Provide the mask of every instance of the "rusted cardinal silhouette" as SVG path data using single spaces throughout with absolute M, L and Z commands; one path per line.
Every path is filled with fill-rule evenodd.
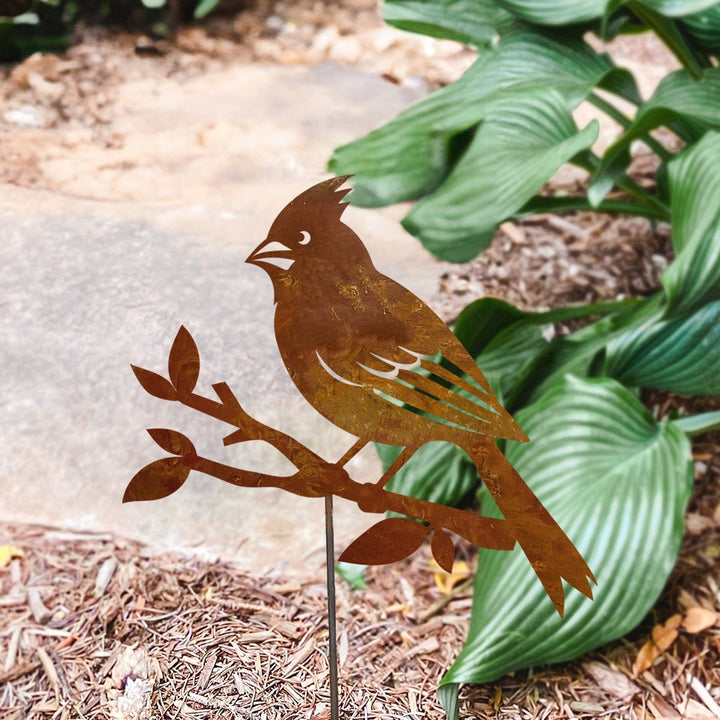
M 350 176 L 329 179 L 303 192 L 282 210 L 265 239 L 246 260 L 268 272 L 274 286 L 276 339 L 281 356 L 293 382 L 310 404 L 331 422 L 359 438 L 338 463 L 342 467 L 370 441 L 404 447 L 400 454 L 377 483 L 383 487 L 423 443 L 440 440 L 453 442 L 468 454 L 551 598 L 562 597 L 561 577 L 590 596 L 588 578 L 595 579 L 583 558 L 496 445 L 495 438 L 528 441 L 526 435 L 498 401 L 478 366 L 446 324 L 412 292 L 377 270 L 360 238 L 340 219 L 348 203 L 341 202 L 350 189 L 339 189 Z
M 179 489 L 192 469 L 236 485 L 279 487 L 310 498 L 334 495 L 355 501 L 363 511 L 378 513 L 393 511 L 410 517 L 383 519 L 357 538 L 339 559 L 366 564 L 394 563 L 415 551 L 429 534 L 434 557 L 443 568 L 452 570 L 455 545 L 446 531 L 451 531 L 482 547 L 510 551 L 518 542 L 560 615 L 564 606 L 562 578 L 591 599 L 594 577 L 581 555 L 496 445 L 496 438 L 527 442 L 527 436 L 498 401 L 475 361 L 441 319 L 414 294 L 376 269 L 362 241 L 342 220 L 347 176 L 327 180 L 301 193 L 280 212 L 266 238 L 246 260 L 268 272 L 274 288 L 276 340 L 284 363 L 299 392 L 329 421 L 358 438 L 338 462 L 329 463 L 295 439 L 250 417 L 225 382 L 212 385 L 219 401 L 194 393 L 199 373 L 199 353 L 187 329 L 179 330 L 169 355 L 169 380 L 151 371 L 133 367 L 136 377 L 148 393 L 163 399 L 176 401 L 238 428 L 223 439 L 225 445 L 259 439 L 272 444 L 297 467 L 295 475 L 279 477 L 235 468 L 198 456 L 190 440 L 176 431 L 156 428 L 148 432 L 161 447 L 176 456 L 155 461 L 134 475 L 123 501 L 159 499 Z M 392 492 L 384 487 L 423 443 L 446 440 L 462 448 L 472 460 L 504 517 L 495 519 Z M 349 460 L 371 441 L 402 447 L 401 453 L 376 483 L 356 483 L 344 469 Z

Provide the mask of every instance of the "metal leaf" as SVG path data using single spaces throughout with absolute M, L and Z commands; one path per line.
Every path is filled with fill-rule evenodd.
M 166 400 L 177 400 L 177 394 L 174 387 L 167 379 L 156 373 L 133 365 L 130 365 L 133 371 L 140 384 L 146 392 L 155 397 Z
M 195 449 L 191 441 L 185 435 L 173 430 L 161 428 L 147 429 L 147 431 L 155 442 L 164 450 L 178 456 L 195 455 Z
M 157 500 L 169 496 L 181 487 L 187 478 L 191 468 L 182 462 L 182 458 L 175 457 L 160 459 L 142 468 L 131 480 L 127 487 L 123 497 L 123 503 L 127 502 Z
M 389 518 L 381 521 L 371 527 L 353 542 L 342 554 L 339 559 L 342 562 L 372 565 L 386 564 L 399 561 L 409 556 L 419 548 L 429 531 L 428 527 L 412 520 L 407 518 Z
M 453 541 L 444 530 L 439 528 L 434 531 L 431 542 L 431 549 L 434 558 L 442 569 L 449 573 L 452 573 L 455 556 L 455 547 Z
M 170 381 L 179 393 L 191 393 L 195 387 L 199 374 L 200 363 L 198 349 L 191 335 L 185 327 L 181 326 L 175 338 L 169 354 L 168 366 Z

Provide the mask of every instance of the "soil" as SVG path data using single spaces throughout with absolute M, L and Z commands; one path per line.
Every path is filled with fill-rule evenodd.
M 248 577 L 229 564 L 171 555 L 146 558 L 142 547 L 127 540 L 34 527 L 1 525 L 0 541 L 18 550 L 0 570 L 0 635 L 4 668 L 0 674 L 0 705 L 5 717 L 102 718 L 148 717 L 143 704 L 150 696 L 162 717 L 287 717 L 328 718 L 326 683 L 324 592 L 317 577 L 289 582 L 281 577 Z M 77 42 L 64 57 L 35 55 L 18 65 L 1 67 L 0 182 L 64 193 L 78 152 L 120 149 L 129 142 L 128 129 L 115 126 L 114 107 L 124 84 L 139 77 L 160 88 L 165 80 L 197 77 L 239 63 L 309 64 L 331 59 L 381 75 L 389 82 L 436 87 L 456 79 L 473 60 L 472 51 L 457 44 L 413 37 L 384 26 L 373 1 L 351 0 L 329 4 L 307 0 L 299 2 L 266 2 L 197 27 L 181 27 L 174 41 L 79 27 Z M 693 608 L 716 612 L 719 587 L 710 570 L 717 565 L 720 530 L 720 435 L 714 434 L 695 442 L 696 487 L 687 521 L 687 535 L 673 579 L 649 618 L 631 636 L 571 665 L 511 676 L 494 685 L 465 688 L 462 709 L 473 717 L 532 718 L 713 718 L 720 712 L 720 627 L 717 622 L 696 632 L 684 630 L 650 668 L 633 673 L 633 665 L 652 630 L 678 615 L 687 620 Z M 474 298 L 493 295 L 535 311 L 562 304 L 649 294 L 659 288 L 659 275 L 672 257 L 667 226 L 583 213 L 560 217 L 542 216 L 503 225 L 487 253 L 463 266 L 439 266 L 439 311 L 449 320 Z M 371 568 L 364 591 L 340 585 L 341 665 L 346 717 L 442 717 L 433 689 L 462 644 L 471 602 L 471 588 L 460 580 L 455 588 L 437 585 L 425 549 L 401 569 Z M 659 73 L 674 64 L 648 38 L 629 39 L 615 49 L 632 63 L 651 65 Z M 651 392 L 644 399 L 658 418 L 686 401 Z M 263 705 L 270 686 L 286 694 L 286 708 Z M 243 666 L 238 642 L 258 650 L 251 665 Z M 649 177 L 648 157 L 636 158 L 635 178 Z M 583 178 L 560 176 L 553 187 L 571 188 Z M 88 190 L 106 198 L 113 188 L 101 184 Z M 464 559 L 471 570 L 474 554 L 466 547 Z M 718 403 L 695 401 L 696 411 Z

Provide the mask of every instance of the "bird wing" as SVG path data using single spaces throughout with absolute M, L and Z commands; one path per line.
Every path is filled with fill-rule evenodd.
M 500 404 L 477 366 L 456 338 L 443 323 L 442 327 L 452 340 L 433 344 L 434 351 L 428 352 L 426 338 L 419 338 L 420 342 L 410 343 L 408 347 L 374 337 L 368 347 L 354 349 L 352 358 L 317 351 L 317 357 L 324 370 L 336 380 L 351 385 L 364 387 L 386 401 L 395 405 L 405 405 L 410 410 L 422 413 L 436 421 L 452 427 L 502 438 L 525 441 L 526 436 L 510 415 Z M 458 343 L 462 353 L 453 344 Z

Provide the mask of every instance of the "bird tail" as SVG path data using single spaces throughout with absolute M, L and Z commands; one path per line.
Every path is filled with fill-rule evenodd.
M 497 504 L 509 526 L 558 612 L 562 617 L 564 610 L 563 579 L 589 598 L 593 597 L 590 581 L 596 583 L 595 577 L 580 553 L 494 442 L 490 441 L 478 443 L 468 451 L 487 488 Z

